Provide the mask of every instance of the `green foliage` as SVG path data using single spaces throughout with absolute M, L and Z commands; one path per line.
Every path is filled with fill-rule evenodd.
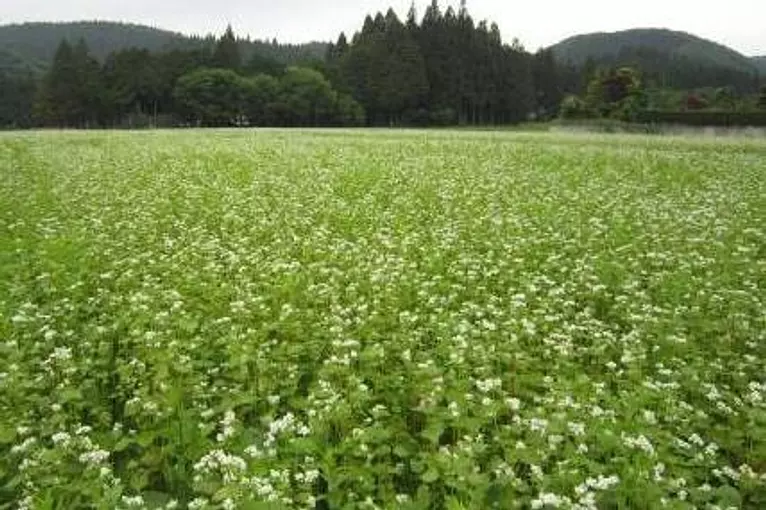
M 145 49 L 153 53 L 172 51 L 212 50 L 216 46 L 217 40 L 214 36 L 194 37 L 142 25 L 99 21 L 95 22 L 33 23 L 0 26 L 0 48 L 13 50 L 23 61 L 31 65 L 46 65 L 52 62 L 57 46 L 63 38 L 72 41 L 83 39 L 93 51 L 93 55 L 100 61 L 104 61 L 109 54 L 133 48 Z M 249 41 L 239 40 L 240 52 L 244 62 L 257 54 L 287 65 L 314 58 L 323 58 L 327 45 L 319 42 L 303 44 L 281 44 L 275 41 Z
M 540 49 L 534 56 L 532 63 L 532 70 L 537 103 L 538 107 L 538 114 L 545 118 L 555 117 L 563 97 L 563 91 L 564 85 L 561 74 L 565 70 L 558 70 L 553 51 L 549 49 L 544 50 Z
M 257 126 L 265 126 L 272 125 L 277 121 L 272 116 L 270 109 L 277 99 L 280 88 L 280 84 L 277 78 L 265 74 L 261 74 L 253 77 L 244 79 L 243 83 L 245 91 L 245 109 L 244 111 L 248 118 L 250 125 Z
M 212 65 L 217 68 L 228 69 L 236 71 L 240 69 L 242 65 L 242 59 L 239 46 L 230 24 L 224 33 L 217 43 L 212 58 Z
M 757 104 L 758 108 L 762 109 L 766 109 L 766 85 L 761 87 L 760 93 L 758 97 L 758 101 Z
M 33 116 L 33 108 L 37 86 L 37 80 L 34 75 L 27 72 L 10 72 L 0 70 L 0 117 L 0 128 L 6 127 L 19 128 L 30 127 L 34 125 Z
M 266 57 L 260 54 L 256 53 L 248 60 L 243 69 L 246 74 L 254 75 L 263 74 L 274 76 L 281 76 L 286 69 L 286 66 L 273 58 Z
M 0 506 L 35 509 L 159 510 L 184 509 L 547 509 L 763 508 L 766 491 L 766 424 L 764 259 L 766 203 L 766 145 L 763 139 L 532 134 L 503 132 L 319 130 L 188 131 L 0 133 L 0 261 Z M 309 87 L 311 72 L 293 71 L 295 88 Z
M 497 25 L 484 23 L 476 25 L 464 5 L 457 14 L 450 6 L 444 13 L 436 1 L 427 8 L 420 25 L 413 7 L 408 14 L 406 23 L 402 23 L 392 9 L 366 18 L 361 31 L 355 34 L 349 46 L 343 37 L 329 52 L 330 75 L 338 89 L 351 93 L 366 109 L 369 123 L 376 125 L 434 125 L 510 123 L 524 120 L 538 108 L 545 112 L 557 98 L 557 84 L 544 82 L 556 75 L 551 58 L 546 53 L 538 62 L 517 45 L 503 45 Z M 537 84 L 546 89 L 537 96 L 533 67 L 537 75 Z
M 243 77 L 229 69 L 205 69 L 194 71 L 181 77 L 173 95 L 185 118 L 193 124 L 205 126 L 229 126 L 240 125 L 263 126 L 311 126 L 358 125 L 364 122 L 364 112 L 360 105 L 347 95 L 339 95 L 321 73 L 312 69 L 291 67 L 279 78 L 263 74 L 252 77 Z
M 189 120 L 209 125 L 356 125 L 360 118 L 375 126 L 480 125 L 508 124 L 555 118 L 564 97 L 577 93 L 585 99 L 588 112 L 569 111 L 564 115 L 593 115 L 631 121 L 645 108 L 711 108 L 747 111 L 758 107 L 753 62 L 721 47 L 689 35 L 664 31 L 644 30 L 577 38 L 531 55 L 517 39 L 504 44 L 498 25 L 484 21 L 475 23 L 463 1 L 457 9 L 431 1 L 420 22 L 413 4 L 403 23 L 392 9 L 367 16 L 360 31 L 349 40 L 342 33 L 335 44 L 290 45 L 238 38 L 230 25 L 222 36 L 189 37 L 142 26 L 103 22 L 85 23 L 30 23 L 0 27 L 0 86 L 0 127 L 56 126 L 61 127 L 127 127 L 188 125 Z M 236 98 L 250 93 L 246 90 L 216 99 L 197 90 L 198 99 L 215 101 L 208 107 L 190 100 L 188 94 L 175 95 L 180 77 L 205 69 L 227 69 L 249 77 L 268 75 L 280 79 L 280 94 L 266 102 L 257 96 L 270 93 L 255 86 L 252 100 Z M 285 79 L 289 67 L 316 70 L 331 87 L 330 92 L 321 80 L 294 87 L 292 76 Z M 70 56 L 53 52 L 62 35 L 82 42 L 81 48 Z M 642 82 L 638 88 L 621 77 L 619 69 L 640 70 Z M 566 63 L 555 57 L 579 48 L 591 52 Z M 682 91 L 699 101 L 668 103 L 672 91 Z M 612 69 L 611 74 L 592 79 L 602 69 Z M 253 85 L 242 82 L 233 88 L 249 89 Z M 643 87 L 668 93 L 642 93 Z M 36 95 L 33 109 L 28 105 L 32 94 Z
M 104 100 L 99 63 L 90 55 L 88 47 L 84 40 L 80 40 L 73 48 L 65 39 L 60 44 L 49 72 L 45 77 L 35 104 L 35 115 L 42 123 L 53 126 L 92 127 L 97 126 Z
M 141 115 L 156 115 L 162 102 L 163 88 L 162 76 L 159 71 L 161 63 L 146 50 L 130 49 L 110 55 L 103 66 L 102 73 L 105 90 L 106 108 L 105 115 L 115 122 L 133 113 Z
M 589 108 L 586 102 L 574 95 L 567 95 L 562 101 L 560 108 L 560 116 L 565 119 L 580 119 L 595 117 L 595 112 Z
M 221 126 L 234 125 L 245 112 L 247 83 L 238 74 L 231 70 L 225 69 L 201 69 L 183 76 L 179 79 L 174 92 L 175 99 L 187 118 L 201 125 L 208 126 Z
M 655 57 L 664 56 L 672 61 L 681 61 L 686 60 L 700 67 L 725 69 L 736 72 L 752 74 L 754 70 L 753 63 L 746 57 L 728 47 L 687 33 L 661 29 L 631 29 L 610 33 L 594 33 L 577 35 L 560 42 L 551 47 L 558 60 L 565 62 L 572 62 L 581 66 L 589 57 L 599 62 L 604 60 L 611 65 L 630 65 L 632 62 L 615 62 L 609 61 L 626 50 L 630 52 L 640 49 Z
M 278 96 L 279 102 L 287 107 L 282 111 L 281 123 L 285 125 L 301 125 L 314 126 L 326 124 L 332 116 L 335 103 L 337 99 L 336 94 L 331 85 L 321 73 L 311 69 L 292 67 L 287 70 L 285 74 L 280 80 L 280 88 Z
M 639 74 L 633 69 L 624 67 L 619 69 L 601 70 L 593 77 L 588 86 L 585 101 L 588 110 L 596 112 L 598 116 L 613 118 L 625 121 L 632 121 L 646 106 L 647 100 Z
M 675 124 L 695 126 L 749 127 L 766 127 L 766 112 L 760 111 L 719 111 L 715 110 L 679 111 L 648 110 L 642 112 L 637 116 L 636 121 L 646 123 Z

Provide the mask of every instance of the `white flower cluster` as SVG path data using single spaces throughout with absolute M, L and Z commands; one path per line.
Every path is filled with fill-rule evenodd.
M 544 433 L 548 427 L 548 420 L 540 418 L 534 418 L 530 419 L 528 423 L 530 430 L 534 432 Z
M 615 475 L 607 476 L 600 475 L 595 478 L 589 478 L 584 482 L 576 487 L 575 490 L 576 494 L 581 497 L 592 491 L 605 491 L 614 487 L 620 483 L 619 477 Z
M 493 379 L 482 380 L 476 381 L 476 386 L 478 390 L 482 393 L 488 393 L 492 391 L 502 389 L 502 380 L 498 378 L 491 378 Z
M 621 437 L 623 444 L 632 449 L 640 450 L 651 456 L 655 456 L 655 449 L 650 440 L 646 437 L 643 434 L 635 437 L 623 433 Z
M 508 407 L 511 411 L 517 412 L 521 409 L 522 405 L 521 401 L 517 398 L 513 397 L 508 397 L 510 398 L 506 398 L 505 402 Z
M 78 460 L 82 463 L 88 465 L 91 467 L 99 466 L 108 460 L 110 455 L 108 451 L 97 449 L 89 451 L 79 454 Z
M 536 510 L 554 508 L 571 505 L 571 500 L 568 498 L 559 496 L 554 493 L 543 492 L 539 494 L 537 498 L 533 499 L 531 503 L 531 509 Z
M 320 472 L 316 469 L 309 469 L 304 472 L 299 472 L 295 474 L 295 478 L 296 482 L 300 483 L 311 484 L 315 482 L 319 478 Z
M 67 447 L 71 440 L 71 435 L 66 432 L 57 432 L 52 435 L 51 439 L 54 444 L 58 446 Z
M 264 441 L 264 446 L 267 450 L 273 448 L 280 435 L 291 433 L 297 434 L 299 436 L 304 437 L 308 436 L 311 432 L 310 428 L 296 419 L 292 413 L 288 412 L 287 414 L 273 421 L 269 424 L 269 428 Z
M 143 507 L 145 503 L 143 497 L 139 495 L 135 496 L 122 496 L 122 503 L 129 508 L 139 508 Z
M 227 439 L 231 437 L 235 434 L 235 430 L 234 426 L 236 422 L 236 416 L 234 412 L 230 410 L 227 410 L 221 422 L 221 432 L 217 434 L 216 438 L 219 443 L 223 442 Z
M 11 454 L 18 454 L 26 452 L 31 449 L 31 447 L 38 443 L 36 437 L 27 437 L 21 444 L 15 445 L 11 448 Z
M 566 424 L 569 431 L 573 436 L 577 437 L 581 437 L 585 435 L 586 431 L 585 424 L 577 422 L 570 422 Z
M 247 470 L 247 463 L 240 457 L 229 454 L 221 450 L 213 450 L 201 458 L 194 466 L 194 471 L 198 474 L 195 476 L 207 475 L 220 473 L 225 483 L 230 483 L 239 480 L 239 477 Z

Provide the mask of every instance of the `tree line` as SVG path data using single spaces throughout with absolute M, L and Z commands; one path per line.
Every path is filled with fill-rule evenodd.
M 64 39 L 58 47 L 50 69 L 40 83 L 31 113 L 34 122 L 53 127 L 134 127 L 147 124 L 219 126 L 236 125 L 346 125 L 364 122 L 361 107 L 350 97 L 336 91 L 319 71 L 306 67 L 288 67 L 266 57 L 256 56 L 243 63 L 238 42 L 230 26 L 224 35 L 213 45 L 194 50 L 178 50 L 162 53 L 152 53 L 147 50 L 134 48 L 114 52 L 101 64 L 91 55 L 84 40 L 72 45 Z
M 101 62 L 94 57 L 84 41 L 62 41 L 46 74 L 39 80 L 19 73 L 0 81 L 3 100 L 0 109 L 0 125 L 67 127 L 135 127 L 143 125 L 229 125 L 296 126 L 493 124 L 517 122 L 536 115 L 553 116 L 566 89 L 561 80 L 551 51 L 529 54 L 517 40 L 510 45 L 503 43 L 497 24 L 475 23 L 463 2 L 457 12 L 450 6 L 444 12 L 434 0 L 419 22 L 414 6 L 402 22 L 393 10 L 366 17 L 362 29 L 349 41 L 344 34 L 329 47 L 324 61 L 314 60 L 289 67 L 260 51 L 243 60 L 241 42 L 229 27 L 222 37 L 198 48 L 157 52 L 136 48 L 114 51 Z
M 688 90 L 681 90 L 658 87 L 650 79 L 646 80 L 638 69 L 627 66 L 597 68 L 581 95 L 571 94 L 565 96 L 560 106 L 560 116 L 565 119 L 609 119 L 637 123 L 738 126 L 766 126 L 766 86 L 762 86 L 757 93 L 742 93 L 733 86 L 707 87 Z
M 710 74 L 686 61 L 669 65 L 658 52 L 644 49 L 623 50 L 614 62 L 587 61 L 581 66 L 558 63 L 549 48 L 530 53 L 516 40 L 504 43 L 497 24 L 473 20 L 463 0 L 457 9 L 440 7 L 438 0 L 433 0 L 420 18 L 413 5 L 402 21 L 392 9 L 367 16 L 360 30 L 349 39 L 344 33 L 327 48 L 325 58 L 286 63 L 265 52 L 243 53 L 246 41 L 237 38 L 230 26 L 219 39 L 208 38 L 193 47 L 161 51 L 133 48 L 115 51 L 99 61 L 84 42 L 61 41 L 48 71 L 40 78 L 28 72 L 0 72 L 0 127 L 80 127 L 205 126 L 403 126 L 508 124 L 533 119 L 550 119 L 560 114 L 570 117 L 612 117 L 634 121 L 646 109 L 685 109 L 692 101 L 677 87 L 694 85 L 693 75 L 702 76 L 718 87 L 713 95 L 722 101 L 743 96 L 741 92 L 756 87 L 750 76 Z M 621 59 L 628 59 L 633 66 L 618 65 Z M 758 106 L 766 99 L 748 100 Z
M 435 0 L 427 8 L 420 23 L 413 5 L 403 23 L 392 9 L 366 18 L 362 28 L 349 42 L 343 33 L 328 51 L 327 70 L 333 85 L 350 94 L 366 109 L 368 125 L 499 124 L 518 122 L 539 115 L 546 116 L 554 114 L 566 88 L 551 52 L 542 50 L 532 56 L 516 39 L 510 45 L 503 43 L 498 25 L 484 21 L 476 23 L 469 13 L 463 0 L 457 13 L 450 5 L 444 12 Z

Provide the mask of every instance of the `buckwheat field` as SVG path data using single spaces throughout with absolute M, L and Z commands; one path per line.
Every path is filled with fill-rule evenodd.
M 0 135 L 0 508 L 17 509 L 669 509 L 766 509 L 766 141 L 511 133 L 348 131 L 171 131 L 135 133 L 37 133 Z

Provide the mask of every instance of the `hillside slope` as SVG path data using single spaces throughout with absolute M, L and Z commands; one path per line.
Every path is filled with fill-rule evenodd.
M 38 22 L 0 26 L 0 47 L 7 53 L 25 62 L 28 66 L 37 68 L 50 62 L 60 41 L 65 38 L 73 42 L 81 38 L 85 40 L 95 57 L 102 60 L 111 52 L 132 47 L 144 48 L 154 52 L 178 49 L 191 49 L 212 43 L 212 38 L 191 37 L 183 34 L 141 25 L 100 21 L 84 21 L 82 22 L 52 23 Z M 241 41 L 243 57 L 248 58 L 257 53 L 262 56 L 274 59 L 286 64 L 323 57 L 327 47 L 326 43 L 311 43 L 298 45 L 276 44 L 259 41 L 246 41 Z
M 758 70 L 762 77 L 766 77 L 766 55 L 762 56 L 752 57 L 751 61 Z
M 34 75 L 42 74 L 46 67 L 46 63 L 35 59 L 23 58 L 13 51 L 4 49 L 0 49 L 0 74 L 7 73 L 15 74 L 16 73 L 30 73 Z
M 556 59 L 562 63 L 583 67 L 607 68 L 630 66 L 639 69 L 645 81 L 651 86 L 686 90 L 715 87 L 731 87 L 741 93 L 750 93 L 756 90 L 757 85 L 755 61 L 725 46 L 687 33 L 661 29 L 635 29 L 620 32 L 583 34 L 566 39 L 551 47 Z
M 628 48 L 642 48 L 662 53 L 674 58 L 685 58 L 705 66 L 727 68 L 741 72 L 751 72 L 755 69 L 753 63 L 749 58 L 726 46 L 688 33 L 661 29 L 634 29 L 609 33 L 594 33 L 578 35 L 564 40 L 551 47 L 558 59 L 565 62 L 569 61 L 577 65 L 584 63 L 589 57 L 596 60 L 616 55 Z

